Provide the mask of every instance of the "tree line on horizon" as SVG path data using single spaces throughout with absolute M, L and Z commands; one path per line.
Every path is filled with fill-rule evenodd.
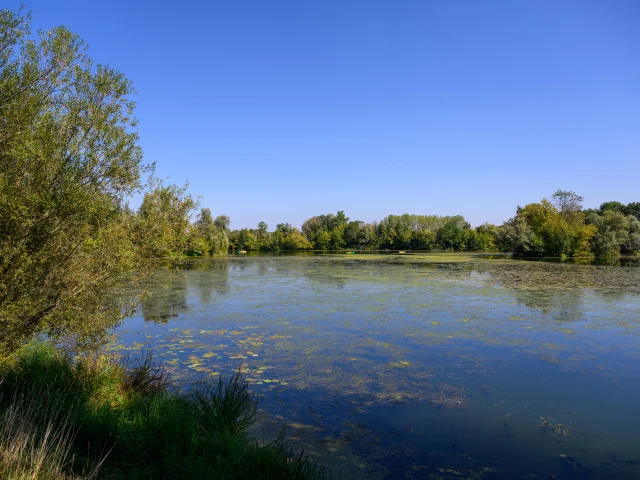
M 149 239 L 155 246 L 151 253 L 155 256 L 202 256 L 243 252 L 270 252 L 312 250 L 321 251 L 358 250 L 471 251 L 509 252 L 516 256 L 598 256 L 633 254 L 640 251 L 640 201 L 625 205 L 619 202 L 606 202 L 596 209 L 582 209 L 583 198 L 574 192 L 558 190 L 548 199 L 518 207 L 515 216 L 500 225 L 486 223 L 474 228 L 461 215 L 449 216 L 408 214 L 387 216 L 378 222 L 369 223 L 349 219 L 343 211 L 315 216 L 306 220 L 299 229 L 288 223 L 279 223 L 271 232 L 265 222 L 260 222 L 256 228 L 230 229 L 231 219 L 223 214 L 214 219 L 209 208 L 201 208 L 194 221 L 190 222 L 190 213 L 196 210 L 197 204 L 185 190 L 174 186 L 161 186 L 145 194 L 139 212 L 130 214 L 142 216 L 144 221 L 158 226 L 150 232 Z

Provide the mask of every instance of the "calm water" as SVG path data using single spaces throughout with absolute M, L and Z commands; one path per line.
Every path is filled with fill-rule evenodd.
M 225 374 L 241 369 L 259 395 L 264 418 L 254 434 L 271 439 L 283 423 L 293 444 L 302 444 L 344 478 L 515 479 L 553 478 L 574 479 L 640 478 L 640 269 L 632 266 L 592 266 L 528 262 L 464 256 L 331 256 L 252 257 L 191 261 L 184 270 L 159 270 L 150 283 L 151 296 L 142 303 L 141 312 L 118 328 L 114 350 L 128 351 L 151 345 L 157 359 L 167 364 L 182 386 L 216 371 Z

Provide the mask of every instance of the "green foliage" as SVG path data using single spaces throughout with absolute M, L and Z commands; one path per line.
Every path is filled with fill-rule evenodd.
M 349 223 L 349 219 L 344 213 L 344 211 L 339 211 L 336 215 L 332 214 L 316 216 L 305 221 L 302 226 L 302 233 L 311 244 L 313 248 L 320 250 L 336 250 L 344 248 L 346 246 L 352 247 L 356 245 L 358 241 L 358 226 L 361 222 L 353 222 Z M 345 236 L 348 236 L 353 243 L 348 242 Z
M 271 251 L 313 248 L 317 250 L 364 249 L 412 250 L 423 251 L 439 250 L 472 251 L 506 251 L 518 256 L 563 256 L 586 257 L 610 251 L 615 252 L 634 253 L 640 251 L 640 222 L 634 217 L 628 216 L 625 228 L 628 235 L 619 234 L 611 241 L 619 247 L 608 250 L 601 245 L 606 243 L 602 236 L 597 235 L 598 228 L 595 222 L 586 221 L 593 214 L 599 215 L 599 210 L 581 211 L 582 197 L 573 192 L 558 190 L 552 197 L 553 202 L 546 200 L 517 208 L 516 216 L 499 226 L 487 224 L 472 228 L 462 216 L 412 215 L 408 214 L 388 216 L 378 223 L 367 223 L 360 221 L 350 221 L 343 212 L 311 217 L 303 223 L 300 237 L 296 234 L 292 235 L 297 241 L 286 241 L 284 237 L 297 230 L 289 224 L 279 224 L 272 234 L 266 231 L 266 223 L 263 229 L 232 232 L 233 245 L 248 245 L 247 250 Z M 602 207 L 607 211 L 633 208 L 635 204 L 624 205 L 616 202 L 610 202 Z
M 286 228 L 280 228 L 273 233 L 271 237 L 271 250 L 275 251 L 286 250 L 284 251 L 309 250 L 314 246 L 305 238 L 299 230 L 288 225 Z
M 436 247 L 437 243 L 437 233 L 429 230 L 416 231 L 412 232 L 411 237 L 410 244 L 410 248 L 416 250 L 429 251 Z
M 390 215 L 384 218 L 377 226 L 380 247 L 390 249 L 416 249 L 421 250 L 444 249 L 464 249 L 464 230 L 471 228 L 460 215 L 454 217 L 430 215 L 415 215 L 405 214 L 403 215 Z
M 620 202 L 616 201 L 613 201 L 609 202 L 605 202 L 601 204 L 599 209 L 601 214 L 607 211 L 608 211 L 624 213 L 625 205 Z
M 261 250 L 260 249 L 261 244 L 259 238 L 266 239 L 266 235 L 260 231 L 254 232 L 248 229 L 241 229 L 243 230 L 231 232 L 230 237 L 230 243 L 232 251 L 246 251 L 248 252 Z
M 224 231 L 228 231 L 231 223 L 231 220 L 228 216 L 224 215 L 220 215 L 214 220 L 214 224 L 219 230 Z
M 635 216 L 629 215 L 627 219 L 629 223 L 629 232 L 627 241 L 622 244 L 622 252 L 629 254 L 635 254 L 640 253 L 640 220 Z
M 595 249 L 603 254 L 615 254 L 617 250 L 627 254 L 636 254 L 640 252 L 640 224 L 638 219 L 640 219 L 640 202 L 633 202 L 626 205 L 616 201 L 602 203 L 598 210 L 592 210 L 587 217 L 589 222 L 598 227 L 598 232 Z M 608 213 L 617 213 L 626 216 L 627 220 L 626 234 L 620 227 L 625 222 L 618 216 L 605 219 L 604 216 Z M 619 242 L 618 247 L 616 247 L 616 242 Z
M 139 247 L 145 231 L 124 206 L 124 199 L 140 190 L 141 160 L 131 83 L 123 74 L 106 66 L 94 64 L 86 54 L 86 45 L 65 27 L 58 27 L 41 33 L 34 40 L 30 35 L 30 17 L 3 9 L 0 13 L 0 331 L 0 353 L 11 351 L 40 331 L 58 335 L 76 335 L 81 339 L 94 339 L 122 317 L 123 305 L 104 306 L 104 295 L 122 282 L 135 280 L 134 271 L 142 275 L 148 268 Z
M 345 229 L 344 225 L 340 225 L 332 230 L 330 233 L 330 249 L 334 250 L 338 250 L 344 248 L 346 244 L 344 237 L 344 229 Z
M 498 236 L 498 248 L 503 251 L 508 251 L 517 256 L 535 255 L 543 248 L 539 240 L 534 234 L 532 228 L 524 217 L 518 215 L 504 223 Z
M 465 231 L 471 227 L 469 225 L 462 216 L 456 216 L 448 219 L 437 231 L 437 241 L 442 248 L 446 250 L 461 250 L 465 249 Z
M 331 243 L 331 234 L 325 230 L 321 230 L 315 238 L 315 245 L 316 249 L 323 250 L 329 250 Z
M 164 257 L 182 255 L 188 248 L 190 237 L 190 215 L 197 205 L 191 196 L 186 192 L 188 186 L 180 187 L 173 185 L 165 186 L 157 180 L 153 180 L 154 188 L 150 191 L 146 192 L 138 212 L 139 216 L 143 221 L 146 234 L 145 249 L 145 255 L 152 257 Z
M 594 213 L 590 214 L 587 220 L 590 224 L 596 227 L 597 231 L 593 239 L 593 247 L 595 254 L 603 256 L 619 254 L 622 246 L 628 242 L 630 238 L 630 221 L 624 214 L 613 210 L 605 210 L 604 214 L 600 215 Z M 629 217 L 634 220 L 634 217 Z
M 408 214 L 387 216 L 381 222 L 371 224 L 360 221 L 350 221 L 341 210 L 337 215 L 330 214 L 311 217 L 303 223 L 302 232 L 316 250 L 338 250 L 343 248 L 354 249 L 378 249 L 405 250 L 409 249 L 426 251 L 433 250 L 492 250 L 496 248 L 498 226 L 480 231 L 473 230 L 462 216 L 412 215 Z
M 530 204 L 523 207 L 518 207 L 516 217 L 506 222 L 500 235 L 500 242 L 503 247 L 516 255 L 529 256 L 586 256 L 591 255 L 590 243 L 595 231 L 592 226 L 585 224 L 584 215 L 579 209 L 582 198 L 571 192 L 558 191 L 554 195 L 554 204 L 544 199 L 539 203 Z
M 633 202 L 626 205 L 616 201 L 612 201 L 601 204 L 598 210 L 594 211 L 594 213 L 603 214 L 607 211 L 618 212 L 623 214 L 627 216 L 632 216 L 636 218 L 640 218 L 640 202 Z
M 481 248 L 478 250 L 494 251 L 499 249 L 498 243 L 500 235 L 501 235 L 500 228 L 496 226 L 491 224 L 486 223 L 477 227 L 476 231 L 479 237 L 479 243 L 481 244 Z
M 247 429 L 255 419 L 256 401 L 240 374 L 205 381 L 191 394 L 173 393 L 167 389 L 167 378 L 147 357 L 131 368 L 126 362 L 98 356 L 87 356 L 74 359 L 46 345 L 35 345 L 20 351 L 0 366 L 0 474 L 17 472 L 21 475 L 12 478 L 41 478 L 59 480 L 94 474 L 95 478 L 128 479 L 170 478 L 233 479 L 300 479 L 323 478 L 323 473 L 302 453 L 294 455 L 287 446 L 283 434 L 272 444 L 263 445 L 247 436 Z
M 228 233 L 229 218 L 224 215 L 224 221 L 220 216 L 214 222 L 210 209 L 203 208 L 194 222 L 190 240 L 190 252 L 200 255 L 214 255 L 227 254 L 230 246 L 230 241 Z
M 627 204 L 624 209 L 623 213 L 627 214 L 626 215 L 635 217 L 636 219 L 640 219 L 640 202 L 634 202 Z
M 486 250 L 485 237 L 480 234 L 475 230 L 470 228 L 462 230 L 463 236 L 462 243 L 464 246 L 465 250 L 472 251 L 479 251 Z

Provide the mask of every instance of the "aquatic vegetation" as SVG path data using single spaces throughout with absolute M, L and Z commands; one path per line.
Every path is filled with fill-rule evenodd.
M 559 423 L 553 423 L 550 418 L 541 417 L 539 425 L 540 430 L 544 432 L 550 432 L 558 436 L 568 436 L 573 430 L 572 428 L 566 425 Z
M 468 397 L 466 397 L 464 389 L 448 384 L 439 384 L 439 390 L 429 395 L 431 404 L 439 408 L 462 408 L 466 406 L 468 402 Z
M 388 365 L 389 367 L 394 368 L 408 368 L 406 367 L 410 366 L 410 362 L 406 361 L 401 361 L 397 362 L 390 362 Z

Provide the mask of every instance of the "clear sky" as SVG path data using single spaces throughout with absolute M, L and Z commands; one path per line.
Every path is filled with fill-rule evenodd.
M 136 83 L 142 147 L 147 161 L 157 161 L 157 174 L 179 184 L 190 180 L 190 188 L 213 213 L 232 217 L 232 228 L 253 227 L 263 219 L 273 229 L 278 222 L 298 224 L 313 215 L 344 210 L 351 219 L 373 221 L 391 213 L 462 214 L 474 225 L 487 221 L 499 223 L 513 215 L 516 205 L 537 201 L 560 187 L 584 194 L 586 207 L 610 200 L 640 202 L 640 0 L 374 1 L 280 0 L 232 1 L 117 1 L 9 0 L 11 9 L 22 3 L 33 13 L 35 27 L 44 28 L 64 24 L 88 41 L 93 59 L 120 69 Z

